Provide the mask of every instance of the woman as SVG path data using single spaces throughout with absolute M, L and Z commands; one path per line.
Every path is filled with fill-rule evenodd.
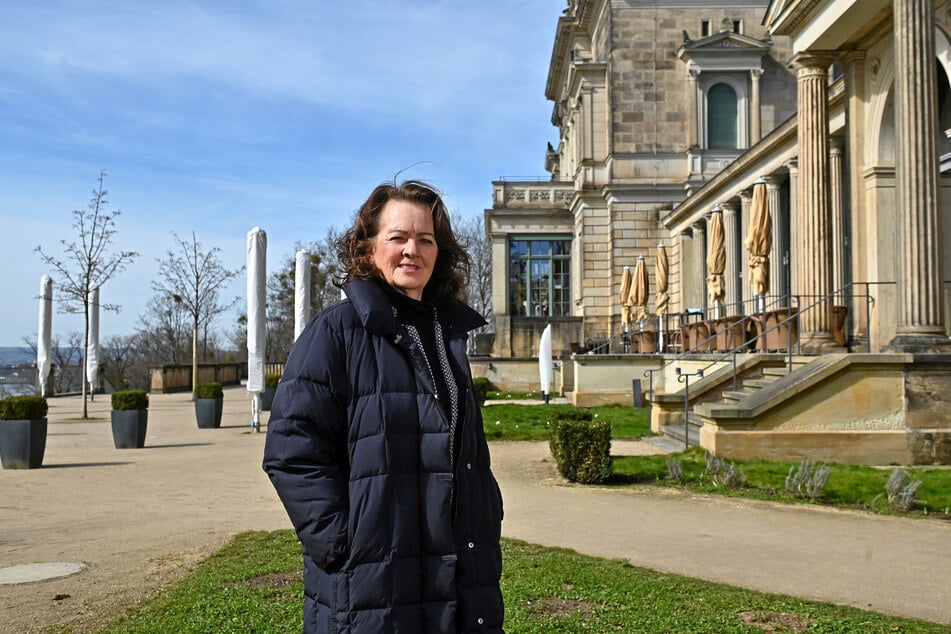
M 480 414 L 465 353 L 467 332 L 486 323 L 480 315 L 460 301 L 470 259 L 453 234 L 447 210 L 439 194 L 421 182 L 378 185 L 358 211 L 354 224 L 337 243 L 346 300 L 320 313 L 303 332 L 291 352 L 273 402 L 265 447 L 264 465 L 297 531 L 304 551 L 305 631 L 351 633 L 502 632 L 503 608 L 500 588 L 502 499 L 491 468 Z

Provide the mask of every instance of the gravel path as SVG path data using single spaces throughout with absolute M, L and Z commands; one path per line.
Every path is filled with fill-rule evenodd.
M 91 421 L 79 422 L 82 401 L 77 397 L 52 398 L 47 448 L 43 469 L 0 471 L 0 567 L 49 562 L 77 562 L 87 566 L 82 572 L 61 578 L 0 587 L 0 621 L 3 631 L 36 632 L 53 625 L 72 627 L 74 632 L 85 632 L 176 580 L 239 531 L 289 528 L 288 520 L 260 466 L 264 434 L 249 431 L 250 402 L 243 388 L 227 389 L 222 429 L 197 429 L 188 394 L 152 395 L 145 449 L 115 450 L 112 443 L 108 399 L 102 396 L 90 406 Z M 636 565 L 753 588 L 830 601 L 951 624 L 951 524 L 932 520 L 918 521 L 643 489 L 617 490 L 566 484 L 556 473 L 545 443 L 492 443 L 493 464 L 505 497 L 504 535 L 546 545 L 568 547 L 593 555 L 627 559 Z M 611 449 L 615 455 L 663 452 L 648 442 L 617 443 Z

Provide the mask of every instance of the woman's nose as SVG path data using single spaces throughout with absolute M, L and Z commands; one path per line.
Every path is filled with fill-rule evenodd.
M 418 246 L 416 240 L 409 239 L 404 243 L 403 254 L 409 256 L 415 256 L 418 252 Z

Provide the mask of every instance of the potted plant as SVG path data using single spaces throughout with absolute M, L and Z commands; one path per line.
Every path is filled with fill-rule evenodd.
M 281 375 L 269 373 L 264 375 L 264 390 L 261 396 L 261 411 L 270 411 L 273 400 Z
M 145 441 L 149 400 L 147 392 L 143 390 L 126 390 L 114 392 L 111 396 L 112 411 L 111 416 L 112 431 L 115 448 L 119 449 L 128 448 L 142 448 Z
M 47 434 L 47 421 L 48 403 L 44 396 L 14 396 L 0 399 L 0 462 L 5 469 L 37 468 L 41 466 L 45 450 Z
M 223 404 L 223 392 L 222 385 L 217 382 L 209 382 L 196 385 L 195 398 L 195 409 L 198 426 L 200 428 L 219 428 L 221 423 Z

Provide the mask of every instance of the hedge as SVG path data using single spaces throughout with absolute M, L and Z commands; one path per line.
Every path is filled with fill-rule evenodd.
M 195 394 L 195 398 L 210 399 L 219 398 L 223 398 L 223 391 L 221 383 L 215 382 L 200 383 L 196 387 Z
M 570 481 L 586 484 L 594 484 L 603 482 L 612 474 L 612 460 L 610 456 L 611 427 L 608 421 L 594 419 L 590 411 L 582 408 L 570 407 L 553 409 L 550 436 L 550 449 L 561 474 Z
M 30 395 L 32 396 L 12 396 L 0 400 L 0 420 L 36 420 L 45 418 L 48 412 L 48 404 L 46 398 L 42 396 Z
M 148 393 L 143 390 L 126 390 L 124 391 L 116 391 L 111 396 L 111 404 L 113 410 L 143 410 L 148 408 L 149 404 L 149 400 Z

